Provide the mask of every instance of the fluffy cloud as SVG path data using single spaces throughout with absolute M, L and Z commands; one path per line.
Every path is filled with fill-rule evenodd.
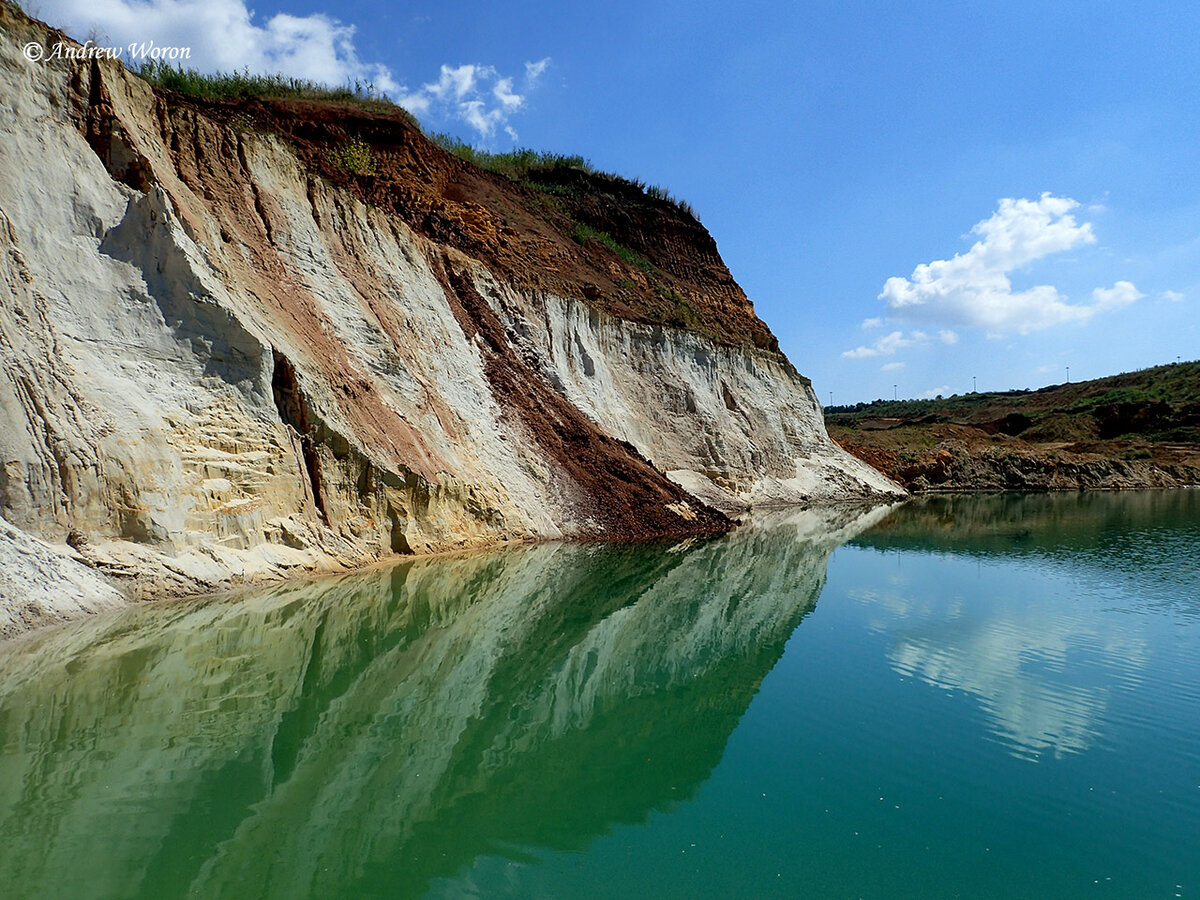
M 1182 302 L 1185 298 L 1183 294 L 1172 290 L 1167 290 L 1162 293 L 1163 298 L 1173 302 Z
M 468 124 L 484 139 L 492 139 L 500 129 L 515 140 L 517 136 L 509 122 L 510 117 L 525 105 L 526 94 L 518 92 L 511 77 L 503 77 L 491 65 L 465 64 L 457 67 L 442 65 L 439 79 L 413 91 L 405 91 L 398 98 L 398 102 L 417 115 L 432 116 L 436 120 L 457 120 Z M 526 63 L 523 91 L 531 90 L 551 62 L 546 58 L 535 63 Z
M 902 370 L 906 367 L 906 363 L 897 361 L 888 363 L 881 366 L 881 371 L 886 372 L 898 371 Z
M 934 340 L 923 331 L 915 330 L 906 335 L 901 331 L 894 331 L 882 337 L 870 346 L 860 346 L 852 350 L 845 351 L 840 355 L 844 358 L 855 359 L 894 355 L 899 350 L 912 347 L 928 347 Z M 955 344 L 958 340 L 958 334 L 949 330 L 941 330 L 936 338 L 946 344 Z
M 923 392 L 922 397 L 928 399 L 932 399 L 941 396 L 945 396 L 951 393 L 952 389 L 950 385 L 943 385 Z
M 439 79 L 412 91 L 400 84 L 387 66 L 360 60 L 354 44 L 355 28 L 321 13 L 299 16 L 279 13 L 266 19 L 257 18 L 242 0 L 38 0 L 36 14 L 78 38 L 96 34 L 100 43 L 123 47 L 132 42 L 152 41 L 159 46 L 189 47 L 192 51 L 186 65 L 204 72 L 249 70 L 256 73 L 281 74 L 336 86 L 358 83 L 390 96 L 417 115 L 431 115 L 436 122 L 464 122 L 486 140 L 502 130 L 515 139 L 509 118 L 526 104 L 526 94 L 519 92 L 515 81 L 486 65 L 441 66 Z M 531 89 L 552 62 L 547 58 L 526 64 L 522 91 Z
M 322 14 L 296 16 L 280 13 L 258 22 L 242 0 L 57 0 L 40 0 L 36 14 L 80 39 L 94 32 L 101 42 L 123 47 L 132 42 L 153 41 L 156 45 L 192 48 L 188 66 L 207 72 L 245 70 L 262 73 L 275 73 L 336 85 L 357 82 L 371 85 L 380 92 L 392 93 L 402 89 L 385 65 L 360 61 L 354 46 L 354 28 Z
M 909 278 L 889 277 L 879 297 L 886 302 L 890 317 L 958 326 L 983 328 L 992 333 L 1027 333 L 1066 322 L 1086 320 L 1099 311 L 1124 306 L 1143 296 L 1131 283 L 1123 280 L 1110 289 L 1097 289 L 1092 305 L 1067 303 L 1054 286 L 1042 285 L 1015 292 L 1008 274 L 1041 258 L 1089 244 L 1096 240 L 1090 223 L 1077 223 L 1071 212 L 1080 205 L 1074 200 L 1045 193 L 1038 199 L 1003 199 L 993 216 L 976 224 L 970 231 L 980 239 L 967 251 L 952 258 L 918 265 Z
M 1093 298 L 1097 309 L 1115 309 L 1129 305 L 1145 296 L 1130 281 L 1117 281 L 1111 289 L 1096 288 L 1093 292 Z

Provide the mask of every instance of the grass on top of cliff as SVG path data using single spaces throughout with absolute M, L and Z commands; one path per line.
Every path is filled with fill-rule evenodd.
M 400 110 L 419 128 L 416 119 L 376 89 L 372 84 L 358 80 L 339 87 L 335 87 L 304 79 L 275 75 L 254 74 L 248 71 L 234 72 L 203 73 L 195 69 L 184 69 L 162 61 L 148 60 L 134 71 L 153 86 L 194 97 L 211 100 L 233 101 L 255 99 L 298 99 L 350 103 L 370 111 L 389 113 Z
M 649 185 L 637 178 L 631 179 L 598 170 L 586 157 L 523 148 L 497 153 L 483 150 L 446 133 L 429 133 L 428 137 L 444 150 L 482 169 L 495 173 L 544 193 L 555 195 L 569 195 L 578 190 L 577 183 L 569 176 L 579 172 L 633 185 L 650 198 L 670 205 L 699 222 L 699 218 L 690 204 L 658 185 Z

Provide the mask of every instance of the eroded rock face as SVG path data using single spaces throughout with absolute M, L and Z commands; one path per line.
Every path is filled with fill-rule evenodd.
M 19 529 L 55 542 L 74 529 L 89 539 L 86 560 L 137 596 L 198 590 L 224 583 L 360 564 L 390 554 L 575 535 L 632 536 L 720 532 L 730 525 L 722 513 L 760 504 L 895 493 L 896 486 L 828 442 L 811 388 L 780 354 L 695 220 L 672 219 L 668 241 L 650 253 L 680 306 L 689 289 L 702 335 L 663 320 L 637 296 L 656 296 L 647 281 L 618 298 L 619 266 L 528 213 L 517 189 L 441 153 L 399 116 L 371 120 L 392 178 L 333 178 L 321 150 L 295 136 L 305 110 L 260 107 L 257 119 L 159 94 L 118 65 L 60 60 L 30 65 L 20 54 L 23 43 L 65 39 L 6 5 L 0 9 L 0 279 L 0 514 Z M 614 223 L 629 240 L 648 241 L 643 212 Z M 324 108 L 308 130 L 334 134 L 340 126 Z
M 87 614 L 118 609 L 126 604 L 125 597 L 85 564 L 78 555 L 64 552 L 24 533 L 0 518 L 0 597 L 11 598 L 10 602 L 0 603 L 0 641 L 34 627 L 71 619 Z

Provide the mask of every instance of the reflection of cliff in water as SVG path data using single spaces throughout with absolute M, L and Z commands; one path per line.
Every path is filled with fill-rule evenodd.
M 421 894 L 431 878 L 452 875 L 481 853 L 522 853 L 521 848 L 580 848 L 615 823 L 635 822 L 692 794 L 719 760 L 728 736 L 823 584 L 828 552 L 872 517 L 844 510 L 804 514 L 746 529 L 722 540 L 671 546 L 540 546 L 460 559 L 417 561 L 371 575 L 302 585 L 227 601 L 147 607 L 30 636 L 0 654 L 0 862 L 17 896 L 269 896 Z

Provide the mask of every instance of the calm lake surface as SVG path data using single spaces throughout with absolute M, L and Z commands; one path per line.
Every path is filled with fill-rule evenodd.
M 318 897 L 1198 897 L 1200 879 L 1200 490 L 1135 494 L 926 498 L 893 510 L 836 509 L 772 516 L 719 540 L 645 546 L 537 546 L 459 558 L 412 561 L 390 570 L 275 589 L 224 600 L 150 606 L 34 634 L 0 647 L 0 896 L 17 898 Z

